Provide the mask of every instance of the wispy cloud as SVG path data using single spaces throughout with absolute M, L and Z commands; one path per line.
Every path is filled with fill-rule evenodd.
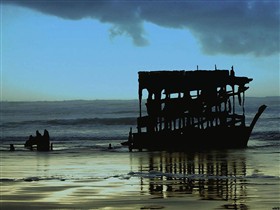
M 3 3 L 27 7 L 44 13 L 67 19 L 78 20 L 84 18 L 90 18 L 98 20 L 103 23 L 111 23 L 112 27 L 109 32 L 111 36 L 121 35 L 125 34 L 131 37 L 135 45 L 140 46 L 144 46 L 148 45 L 148 41 L 144 35 L 145 34 L 144 23 L 149 22 L 158 25 L 162 27 L 186 29 L 190 30 L 199 41 L 204 52 L 208 54 L 253 54 L 257 56 L 271 55 L 279 52 L 280 9 L 280 5 L 279 1 L 264 1 L 260 0 L 252 1 L 247 0 L 242 1 L 224 0 L 192 1 L 185 0 L 172 1 L 168 0 L 140 1 L 117 0 L 93 1 L 84 0 L 78 1 L 68 0 L 41 0 L 37 1 L 25 0 L 2 0 Z

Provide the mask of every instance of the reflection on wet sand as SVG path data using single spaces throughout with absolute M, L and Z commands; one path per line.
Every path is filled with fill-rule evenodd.
M 178 197 L 187 196 L 196 196 L 202 200 L 215 200 L 228 201 L 229 204 L 222 206 L 226 209 L 247 209 L 247 206 L 244 204 L 247 196 L 246 191 L 246 158 L 241 154 L 230 153 L 229 156 L 226 151 L 219 152 L 211 151 L 213 152 L 199 153 L 179 153 L 158 152 L 148 153 L 139 156 L 139 174 L 141 181 L 141 193 L 148 193 L 158 198 Z

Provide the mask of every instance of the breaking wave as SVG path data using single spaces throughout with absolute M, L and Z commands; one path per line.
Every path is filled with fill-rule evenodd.
M 20 122 L 10 122 L 4 123 L 3 122 L 2 127 L 12 127 L 24 125 L 39 125 L 52 126 L 71 125 L 135 125 L 136 123 L 136 118 L 134 117 L 123 117 L 121 118 L 88 118 L 68 119 L 61 119 L 41 120 L 22 121 Z

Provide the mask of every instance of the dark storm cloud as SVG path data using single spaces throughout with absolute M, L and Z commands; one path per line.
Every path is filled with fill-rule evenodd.
M 31 8 L 38 11 L 63 18 L 76 20 L 84 18 L 92 18 L 104 23 L 109 23 L 113 25 L 110 30 L 111 36 L 126 34 L 130 36 L 135 44 L 139 46 L 144 46 L 148 44 L 148 40 L 144 36 L 144 31 L 143 22 L 149 22 L 163 27 L 187 29 L 191 31 L 199 41 L 204 52 L 211 54 L 223 53 L 230 54 L 242 54 L 251 53 L 255 55 L 269 55 L 279 53 L 279 23 L 280 17 L 279 15 L 280 5 L 279 1 L 263 1 L 259 0 L 255 1 L 236 1 L 232 0 L 224 1 L 213 0 L 203 1 L 179 1 L 161 0 L 147 1 L 143 0 L 139 1 L 112 0 L 96 1 L 50 0 L 46 1 L 22 0 L 4 0 L 2 2 Z

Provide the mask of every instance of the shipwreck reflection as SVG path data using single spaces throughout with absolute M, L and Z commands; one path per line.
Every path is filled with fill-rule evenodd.
M 247 209 L 244 203 L 247 197 L 246 190 L 246 157 L 241 153 L 236 154 L 223 151 L 213 152 L 199 153 L 188 153 L 178 152 L 174 153 L 162 152 L 156 152 L 138 153 L 138 172 L 134 171 L 136 176 L 139 176 L 141 180 L 141 192 L 149 194 L 159 198 L 175 197 L 188 196 L 186 195 L 196 196 L 200 199 L 204 200 L 216 200 L 231 201 L 223 208 L 240 209 Z

